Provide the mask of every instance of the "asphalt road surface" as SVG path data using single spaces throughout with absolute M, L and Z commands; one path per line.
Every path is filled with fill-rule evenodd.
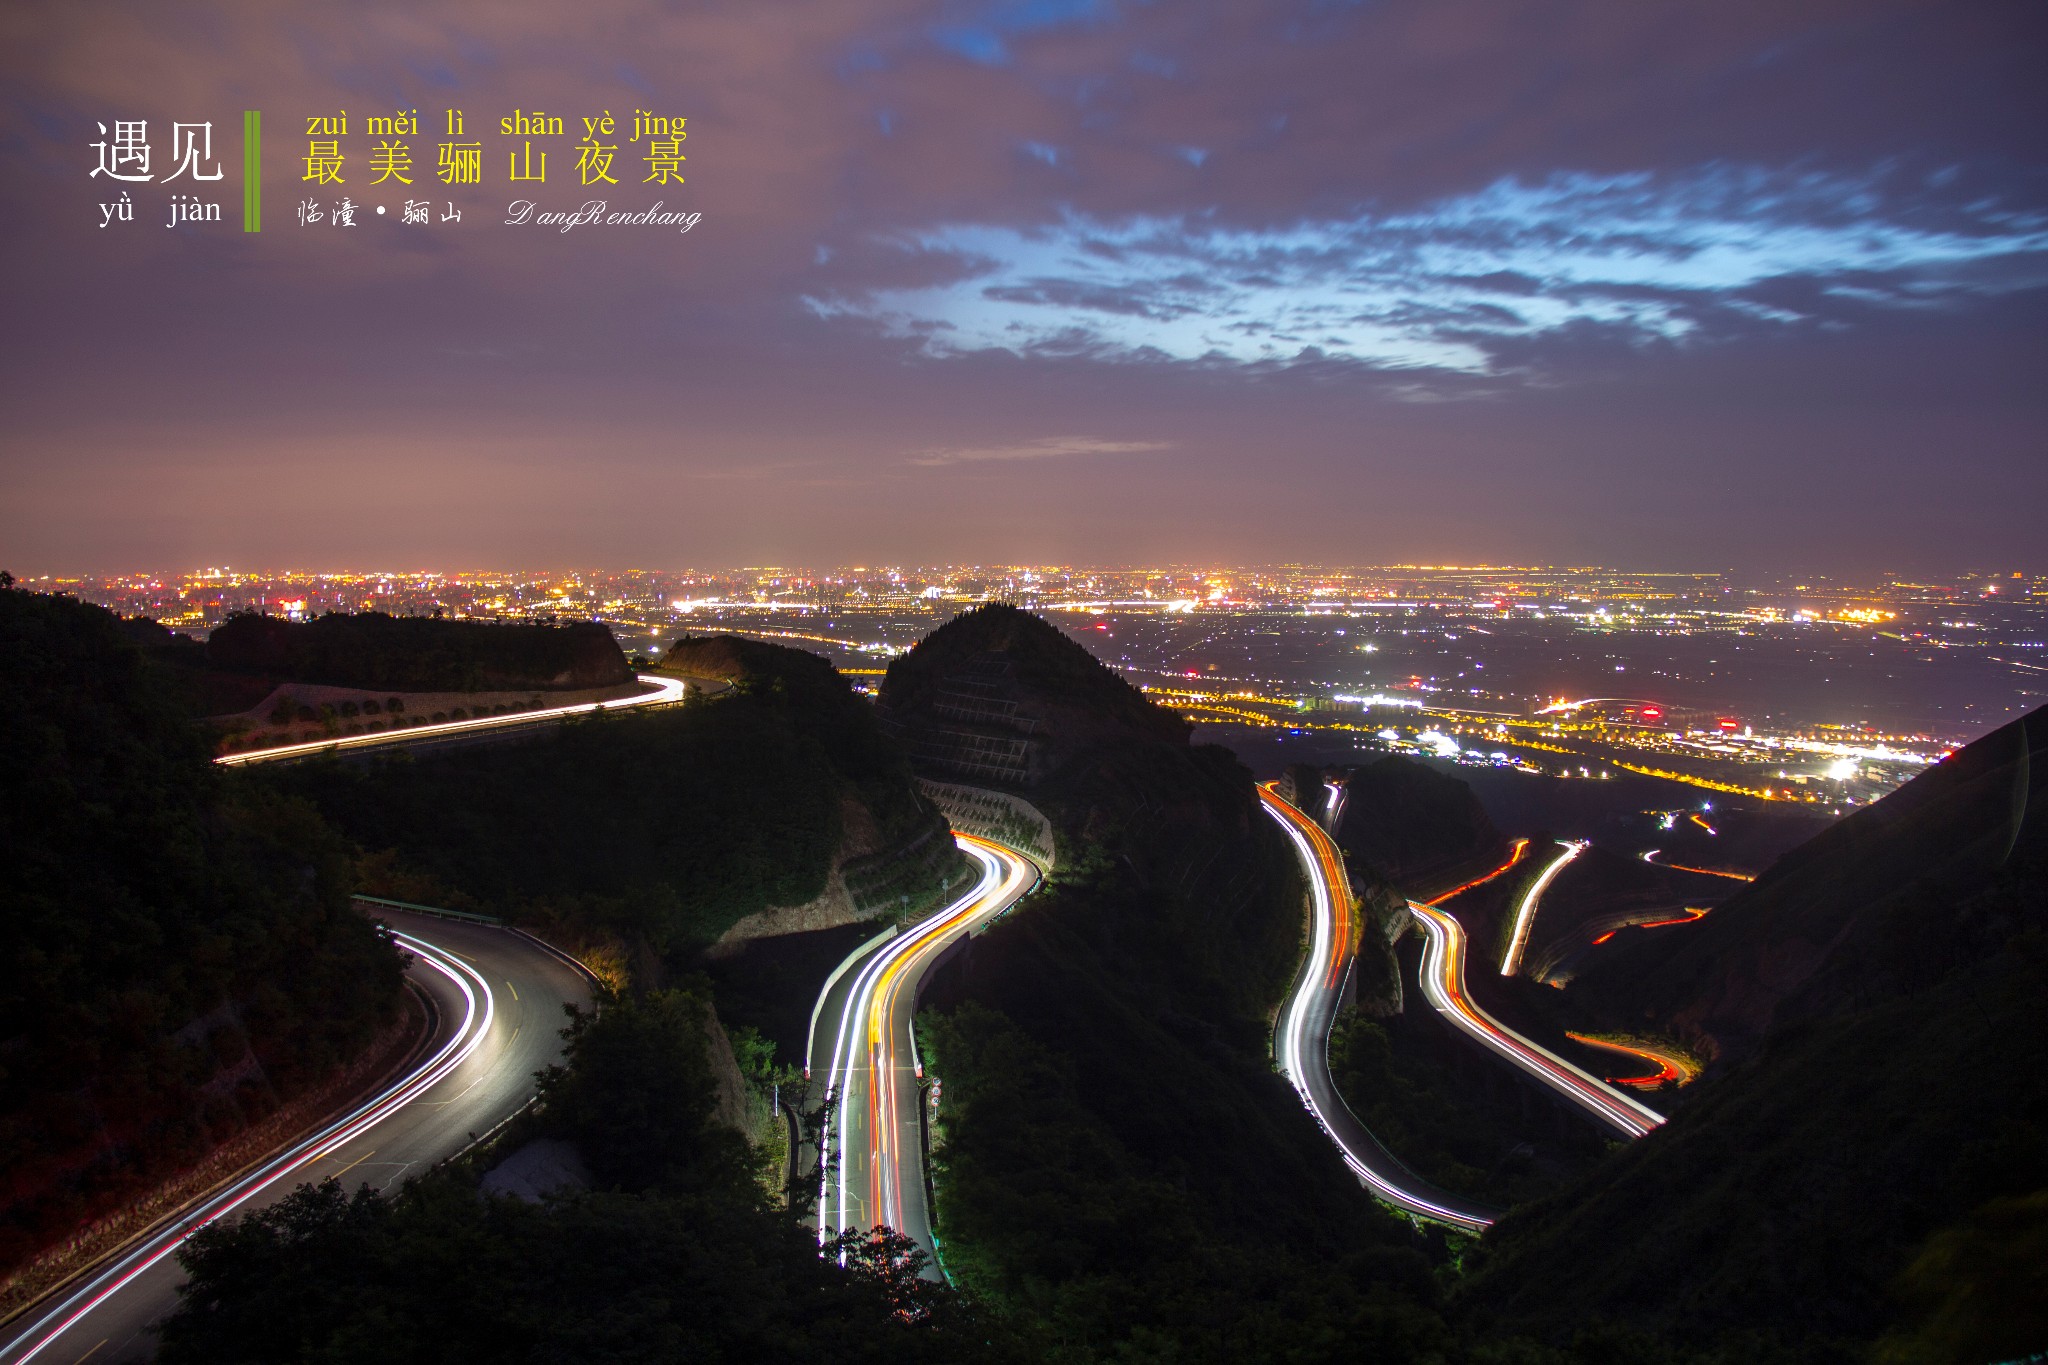
M 1424 929 L 1425 941 L 1420 973 L 1423 990 L 1433 1006 L 1456 1028 L 1627 1137 L 1640 1137 L 1664 1122 L 1664 1116 L 1495 1020 L 1471 999 L 1465 985 L 1466 937 L 1457 920 L 1442 910 L 1411 901 L 1408 908 Z
M 838 1229 L 887 1226 L 911 1237 L 930 1252 L 934 1243 L 925 1193 L 919 1108 L 925 1101 L 912 1026 L 919 984 L 931 965 L 949 948 L 1008 909 L 1039 882 L 1033 863 L 995 843 L 956 831 L 960 847 L 980 868 L 977 883 L 953 904 L 897 934 L 873 939 L 847 959 L 828 981 L 817 1008 L 807 1069 L 838 1099 L 837 1110 L 824 1135 L 826 1152 L 838 1155 L 827 1167 L 818 1217 L 820 1243 Z
M 1295 847 L 1312 892 L 1312 933 L 1310 949 L 1277 1021 L 1274 1047 L 1280 1065 L 1354 1174 L 1380 1200 L 1402 1211 L 1469 1231 L 1481 1230 L 1499 1217 L 1498 1209 L 1440 1190 L 1411 1172 L 1371 1134 L 1338 1093 L 1329 1069 L 1328 1040 L 1353 960 L 1357 916 L 1340 852 L 1318 823 L 1263 787 L 1260 795 Z
M 409 976 L 433 1000 L 438 1018 L 431 1043 L 402 1075 L 382 1083 L 360 1104 L 213 1193 L 175 1224 L 155 1230 L 100 1267 L 39 1303 L 0 1332 L 0 1361 L 99 1365 L 149 1359 L 154 1353 L 153 1326 L 175 1308 L 183 1274 L 174 1254 L 192 1226 L 274 1203 L 301 1184 L 338 1176 L 347 1186 L 391 1187 L 458 1153 L 527 1104 L 534 1093 L 534 1073 L 561 1058 L 565 1003 L 587 1003 L 590 989 L 580 970 L 552 950 L 510 930 L 393 911 L 379 915 L 415 959 Z

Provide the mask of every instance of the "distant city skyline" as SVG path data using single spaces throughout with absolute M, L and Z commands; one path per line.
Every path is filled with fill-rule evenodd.
M 1323 561 L 1615 563 L 1909 574 L 2041 565 L 2048 486 L 2048 176 L 2044 14 L 1993 0 L 1627 5 L 1614 0 L 1342 6 L 1301 0 L 1132 7 L 1107 0 L 811 0 L 747 19 L 613 1 L 509 11 L 452 0 L 250 13 L 223 0 L 79 7 L 36 0 L 0 17 L 13 113 L 0 149 L 0 255 L 16 325 L 3 342 L 0 555 L 17 575 L 249 564 Z M 692 227 L 507 224 L 519 201 L 562 214 L 597 195 L 616 210 L 700 213 Z M 548 158 L 545 182 L 512 183 L 500 118 L 544 110 L 567 130 L 518 141 Z M 262 111 L 262 231 L 236 212 L 248 109 Z M 145 122 L 157 156 L 146 183 L 101 175 L 126 122 Z M 578 174 L 581 123 L 616 115 L 611 184 Z M 207 127 L 222 181 L 176 180 L 182 125 Z M 404 182 L 367 120 L 418 115 Z M 479 148 L 479 183 L 442 184 L 441 141 Z M 664 164 L 635 120 L 687 118 Z M 228 202 L 221 221 L 177 217 L 175 195 Z M 343 117 L 332 167 L 306 133 Z
M 296 621 L 367 610 L 501 622 L 600 621 L 627 653 L 651 662 L 682 637 L 735 634 L 818 653 L 843 670 L 857 689 L 872 692 L 890 661 L 966 608 L 999 599 L 1040 613 L 1126 678 L 1200 721 L 1285 736 L 1308 729 L 1345 745 L 1386 727 L 1342 715 L 1311 722 L 1299 708 L 1394 708 L 1416 753 L 1465 742 L 1510 716 L 1550 730 L 1559 711 L 1580 704 L 1627 727 L 1661 716 L 1622 759 L 1667 773 L 1683 758 L 1709 789 L 1821 801 L 1818 770 L 1777 762 L 1782 744 L 1837 762 L 1868 757 L 1880 767 L 1866 798 L 1951 746 L 2038 705 L 2048 667 L 2048 572 L 1900 578 L 1636 571 L 1603 567 L 1198 565 L 982 565 L 756 567 L 696 572 L 642 570 L 260 573 L 217 568 L 189 574 L 26 581 L 27 587 L 61 590 L 200 639 L 235 613 L 253 610 Z M 1459 762 L 1530 762 L 1489 744 Z M 1885 746 L 1918 756 L 1900 768 Z
M 145 581 L 195 583 L 213 579 L 253 582 L 270 579 L 506 580 L 640 575 L 683 578 L 783 576 L 798 580 L 833 579 L 865 574 L 961 576 L 1037 574 L 1076 575 L 1214 575 L 1289 574 L 1347 576 L 1432 573 L 1555 575 L 1600 574 L 1634 578 L 1719 579 L 1750 588 L 1791 585 L 1796 580 L 1872 589 L 1901 584 L 1941 583 L 1955 588 L 1972 582 L 1998 588 L 2013 579 L 2028 587 L 2048 579 L 2048 568 L 2029 564 L 1977 564 L 1916 572 L 1895 565 L 1864 569 L 1807 565 L 1736 567 L 1596 561 L 1363 561 L 1180 559 L 1110 561 L 890 559 L 872 557 L 860 560 L 771 563 L 594 563 L 400 564 L 375 560 L 355 565 L 232 564 L 225 559 L 207 563 L 60 570 L 32 567 L 13 575 L 25 586 L 47 589 L 79 584 Z

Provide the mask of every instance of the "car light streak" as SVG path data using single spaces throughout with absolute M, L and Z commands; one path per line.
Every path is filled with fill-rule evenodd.
M 1440 905 L 1464 892 L 1493 881 L 1516 866 L 1526 853 L 1531 841 L 1525 837 L 1515 840 L 1510 856 L 1504 863 L 1483 875 L 1467 882 L 1424 903 L 1433 906 Z
M 1540 896 L 1560 871 L 1588 847 L 1588 841 L 1560 842 L 1561 852 L 1538 876 L 1524 892 L 1516 908 L 1512 937 L 1503 958 L 1500 970 L 1502 976 L 1514 976 L 1517 972 L 1532 927 Z
M 18 1363 L 32 1360 L 105 1301 L 178 1250 L 194 1232 L 230 1214 L 277 1183 L 363 1135 L 405 1107 L 461 1066 L 489 1034 L 495 1015 L 494 999 L 485 978 L 457 957 L 408 934 L 394 930 L 392 934 L 428 966 L 448 977 L 463 997 L 465 1013 L 457 1030 L 429 1059 L 374 1098 L 217 1192 L 189 1219 L 151 1235 L 54 1306 L 19 1339 L 31 1344 L 13 1359 Z
M 1490 1211 L 1448 1195 L 1415 1176 L 1367 1132 L 1337 1094 L 1328 1066 L 1328 1038 L 1349 965 L 1355 910 L 1340 853 L 1319 824 L 1262 786 L 1260 798 L 1294 845 L 1310 887 L 1312 918 L 1311 941 L 1307 961 L 1281 1014 L 1275 1037 L 1276 1061 L 1354 1175 L 1381 1200 L 1401 1210 L 1471 1232 L 1491 1225 Z
M 1411 901 L 1408 908 L 1426 932 L 1420 982 L 1432 1005 L 1457 1028 L 1595 1116 L 1629 1136 L 1638 1138 L 1664 1122 L 1663 1116 L 1495 1020 L 1467 996 L 1464 982 L 1465 934 L 1458 922 L 1444 911 Z
M 683 680 L 652 675 L 638 675 L 638 681 L 653 686 L 656 690 L 625 698 L 427 725 L 377 733 L 333 738 L 218 756 L 213 762 L 225 766 L 239 766 L 349 749 L 406 743 L 422 739 L 571 717 L 599 712 L 681 702 L 688 689 Z
M 1574 1032 L 1567 1032 L 1566 1037 L 1587 1046 L 1617 1052 L 1647 1061 L 1659 1069 L 1646 1076 L 1608 1078 L 1611 1084 L 1647 1089 L 1669 1082 L 1682 1082 L 1689 1078 L 1689 1069 L 1679 1059 L 1650 1048 L 1607 1040 Z
M 1692 866 L 1679 865 L 1656 861 L 1661 849 L 1651 849 L 1641 855 L 1644 861 L 1653 865 L 1679 871 L 1718 877 L 1745 882 L 1752 882 L 1756 880 L 1755 874 L 1750 874 Z
M 871 940 L 828 979 L 820 1004 L 852 961 L 861 963 L 845 995 L 832 1045 L 827 1091 L 837 1094 L 836 1122 L 829 1118 L 820 1136 L 820 1150 L 830 1153 L 836 1130 L 840 1148 L 837 1172 L 828 1160 L 822 1169 L 818 1236 L 821 1246 L 836 1230 L 862 1225 L 887 1225 L 930 1245 L 929 1221 L 906 1207 L 905 1181 L 921 1181 L 922 1151 L 906 1150 L 901 1136 L 906 1125 L 916 1132 L 914 1096 L 907 1098 L 902 1071 L 922 1077 L 910 1015 L 923 972 L 946 947 L 1011 906 L 1037 883 L 1037 869 L 1027 860 L 996 843 L 956 831 L 954 836 L 964 852 L 982 867 L 979 879 L 966 895 L 902 933 Z
M 811 1057 L 815 1047 L 817 1023 L 833 988 L 846 971 L 862 960 L 878 944 L 897 935 L 900 926 L 892 924 L 859 947 L 838 965 L 828 977 L 814 1004 L 807 1035 L 803 1067 L 804 1080 L 811 1079 Z
M 1712 907 L 1706 906 L 1684 907 L 1677 917 L 1645 921 L 1626 922 L 1606 931 L 1591 939 L 1591 946 L 1598 946 L 1612 940 L 1622 929 L 1660 927 L 1691 923 L 1707 915 Z
M 1677 917 L 1640 922 L 1632 927 L 1646 928 L 1676 925 L 1694 922 L 1708 914 L 1711 907 L 1684 907 L 1682 913 Z

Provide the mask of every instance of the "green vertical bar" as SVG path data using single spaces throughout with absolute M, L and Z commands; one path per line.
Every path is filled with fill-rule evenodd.
M 258 110 L 247 110 L 244 114 L 244 231 L 250 233 L 261 231 L 261 116 Z

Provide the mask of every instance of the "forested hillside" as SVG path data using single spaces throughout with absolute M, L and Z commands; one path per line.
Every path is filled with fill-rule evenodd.
M 1727 1061 L 1747 1055 L 1761 1039 L 1784 1026 L 1927 989 L 1958 969 L 1983 960 L 2026 924 L 1982 899 L 2027 874 L 2048 836 L 2048 708 L 1986 735 L 1872 806 L 1858 811 L 1791 851 L 1699 924 L 1668 943 L 1632 948 L 1581 974 L 1568 993 L 1581 1009 L 1625 1023 L 1647 1020 L 1695 1037 Z
M 1037 787 L 1094 746 L 1136 741 L 1186 748 L 1191 728 L 1177 714 L 1151 704 L 1142 693 L 1044 620 L 1004 603 L 989 603 L 961 613 L 932 632 L 915 649 L 891 662 L 877 701 L 884 731 L 903 744 L 926 777 L 1022 791 Z
M 494 1150 L 383 1197 L 366 1188 L 349 1197 L 337 1182 L 305 1187 L 271 1209 L 200 1233 L 182 1255 L 192 1277 L 181 1308 L 162 1329 L 165 1365 L 491 1363 L 840 1360 L 882 1365 L 1020 1358 L 983 1330 L 968 1305 L 917 1275 L 918 1262 L 902 1239 L 855 1236 L 845 1242 L 846 1265 L 820 1254 L 814 1231 L 764 1198 L 738 1135 L 714 1122 L 714 1086 L 706 1060 L 706 1001 L 685 989 L 617 999 L 572 1023 L 567 1063 L 543 1076 L 541 1109 Z M 570 1142 L 589 1162 L 594 1188 L 537 1204 L 478 1192 L 479 1167 L 532 1136 Z
M 208 741 L 186 717 L 174 679 L 147 660 L 110 612 L 69 599 L 0 589 L 0 685 L 8 715 L 0 730 L 0 1271 L 179 1170 L 324 1078 L 361 1049 L 391 1016 L 400 992 L 400 957 L 350 908 L 347 848 L 309 806 L 211 764 Z
M 915 857 L 876 868 L 870 915 L 922 910 L 963 874 L 934 808 L 919 796 L 902 757 L 875 733 L 873 718 L 823 660 L 762 644 L 753 676 L 723 695 L 650 714 L 599 715 L 522 742 L 275 769 L 266 780 L 310 800 L 364 851 L 365 889 L 402 899 L 484 911 L 538 927 L 577 947 L 610 946 L 659 980 L 661 960 L 679 962 L 750 914 L 809 901 L 823 892 L 853 817 L 892 850 L 917 843 Z
M 2048 1162 L 2048 710 L 2039 711 L 1984 738 L 1904 788 L 1797 849 L 1655 964 L 1636 949 L 1627 979 L 1606 978 L 1588 1008 L 1643 1010 L 1652 1021 L 1686 1020 L 1723 1049 L 1721 1064 L 1664 1128 L 1630 1146 L 1576 1187 L 1508 1219 L 1487 1239 L 1488 1263 L 1469 1300 L 1500 1321 L 1554 1335 L 1591 1318 L 1620 1319 L 1701 1346 L 1745 1342 L 1799 1359 L 1858 1359 L 1882 1333 L 1896 1360 L 1985 1361 L 2023 1355 L 2048 1341 L 2048 1205 L 2042 1194 Z
M 1510 846 L 1466 783 L 1409 758 L 1390 754 L 1369 764 L 1345 770 L 1343 815 L 1335 835 L 1357 877 L 1367 882 L 1391 882 L 1408 896 L 1433 894 L 1501 860 Z
M 553 625 L 462 621 L 423 617 L 397 617 L 369 610 L 361 613 L 331 613 L 303 623 L 248 612 L 231 616 L 210 634 L 206 647 L 207 661 L 213 669 L 271 680 L 421 692 L 593 688 L 629 682 L 633 674 L 607 627 L 591 621 Z

